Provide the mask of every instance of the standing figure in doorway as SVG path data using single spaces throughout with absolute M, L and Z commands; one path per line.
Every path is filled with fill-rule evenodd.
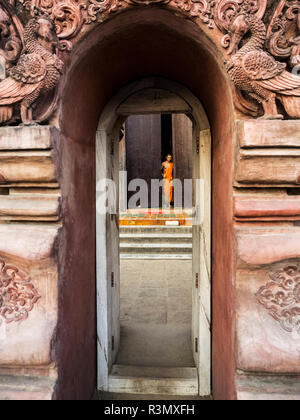
M 173 206 L 174 198 L 173 177 L 173 173 L 174 165 L 172 161 L 172 155 L 168 154 L 166 157 L 166 161 L 163 162 L 161 167 L 163 178 L 163 186 L 164 190 L 163 199 L 163 207 L 168 207 Z

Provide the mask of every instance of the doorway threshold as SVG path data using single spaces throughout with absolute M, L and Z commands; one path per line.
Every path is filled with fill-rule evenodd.
M 198 396 L 199 389 L 198 382 L 198 373 L 196 367 L 148 367 L 136 366 L 114 365 L 111 374 L 109 375 L 108 390 L 109 393 L 161 396 Z

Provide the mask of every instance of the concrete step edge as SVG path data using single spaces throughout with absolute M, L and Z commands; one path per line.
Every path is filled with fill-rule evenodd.
M 138 238 L 145 239 L 143 238 L 155 239 L 159 238 L 160 239 L 166 238 L 175 239 L 181 239 L 179 238 L 186 239 L 192 239 L 194 235 L 190 234 L 175 234 L 169 233 L 171 234 L 165 233 L 158 234 L 156 233 L 153 234 L 149 233 L 124 233 L 120 233 L 120 238 Z
M 125 254 L 125 253 L 120 255 L 121 260 L 132 259 L 159 260 L 167 260 L 171 259 L 178 260 L 192 260 L 192 254 L 133 254 L 135 253 L 129 254 Z
M 198 382 L 196 379 L 178 378 L 155 378 L 129 377 L 109 376 L 108 392 L 142 394 L 165 395 L 187 395 L 194 396 L 198 395 Z
M 150 225 L 146 226 L 142 225 L 120 225 L 120 231 L 126 231 L 143 230 L 145 231 L 150 230 L 164 230 L 172 232 L 175 231 L 192 231 L 193 227 L 184 225 L 178 226 L 155 225 Z
M 134 243 L 126 243 L 122 242 L 124 243 L 120 243 L 120 248 L 141 248 L 145 249 L 150 248 L 156 249 L 159 248 L 164 248 L 168 249 L 173 248 L 192 249 L 192 244 L 188 243 L 151 243 L 153 242 L 136 244 Z
M 175 378 L 198 379 L 197 367 L 171 367 L 143 366 L 139 366 L 119 364 L 114 364 L 112 368 L 111 376 L 117 375 L 120 376 L 132 377 L 153 378 Z

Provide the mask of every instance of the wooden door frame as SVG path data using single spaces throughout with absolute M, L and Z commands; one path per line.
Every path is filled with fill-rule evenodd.
M 188 115 L 193 120 L 193 151 L 195 156 L 199 155 L 200 160 L 204 142 L 210 134 L 210 125 L 204 109 L 198 99 L 187 89 L 177 83 L 161 78 L 148 78 L 131 84 L 120 90 L 118 94 L 114 96 L 105 108 L 100 119 L 96 135 L 96 184 L 102 177 L 109 178 L 114 174 L 114 180 L 118 183 L 116 169 L 118 165 L 118 131 L 129 115 L 161 113 L 161 112 L 180 113 Z M 97 319 L 98 353 L 98 389 L 107 390 L 109 372 L 116 358 L 120 337 L 120 332 L 117 325 L 119 313 L 117 309 L 109 311 L 118 301 L 114 302 L 114 295 L 119 293 L 120 276 L 119 269 L 119 252 L 116 251 L 119 238 L 117 229 L 117 215 L 114 217 L 97 215 L 97 241 L 96 245 L 97 265 Z M 209 395 L 211 391 L 211 337 L 206 337 L 207 343 L 206 350 L 199 357 L 198 369 L 199 375 L 199 395 Z M 210 301 L 210 289 L 207 289 L 207 284 L 200 281 L 200 287 L 192 293 L 199 294 L 199 300 L 201 293 L 209 291 L 209 296 L 206 300 Z M 199 268 L 195 269 L 201 277 L 200 253 L 199 256 Z M 114 275 L 114 289 L 111 288 L 111 275 Z M 198 329 L 200 334 L 203 322 L 199 321 Z M 151 94 L 155 90 L 155 100 L 151 100 Z M 201 302 L 197 310 L 200 319 Z M 192 347 L 195 345 L 195 337 L 193 337 Z M 202 288 L 202 284 L 206 284 L 206 289 Z M 210 318 L 210 307 L 209 312 L 206 316 Z M 196 271 L 192 274 L 195 278 Z M 163 92 L 160 98 L 160 91 Z

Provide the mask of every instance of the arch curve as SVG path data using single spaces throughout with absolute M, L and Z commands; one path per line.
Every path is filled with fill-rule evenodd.
M 68 68 L 61 86 L 61 101 L 59 115 L 61 128 L 69 136 L 80 138 L 82 134 L 78 127 L 74 134 L 74 125 L 69 123 L 75 118 L 86 118 L 90 120 L 94 130 L 98 123 L 101 112 L 110 99 L 120 88 L 144 77 L 154 76 L 169 79 L 187 87 L 203 103 L 209 118 L 213 118 L 217 111 L 217 102 L 222 101 L 222 113 L 228 121 L 234 112 L 231 84 L 224 65 L 224 58 L 216 43 L 198 25 L 193 22 L 174 15 L 171 11 L 161 8 L 133 8 L 120 13 L 112 19 L 101 24 L 85 35 L 74 48 Z M 98 111 L 97 115 L 86 115 L 88 102 Z
M 201 130 L 208 130 L 210 127 L 206 113 L 200 101 L 186 88 L 178 83 L 163 78 L 155 77 L 146 78 L 130 84 L 120 89 L 109 102 L 104 109 L 99 120 L 98 130 L 104 130 L 111 131 L 116 123 L 116 117 L 119 113 L 120 106 L 125 102 L 129 100 L 137 94 L 145 90 L 158 89 L 164 90 L 175 95 L 182 100 L 182 101 L 189 110 L 188 112 Z M 182 111 L 185 111 L 183 104 L 183 108 Z

